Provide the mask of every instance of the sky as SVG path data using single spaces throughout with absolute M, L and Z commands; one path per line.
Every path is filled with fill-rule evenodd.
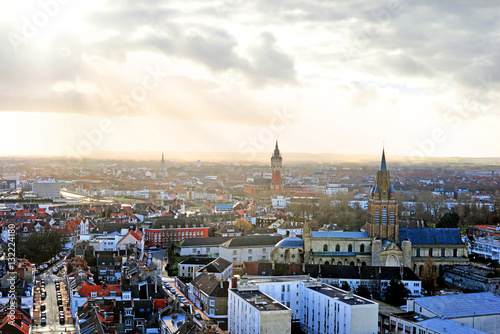
M 0 39 L 0 125 L 0 156 L 19 155 L 57 155 L 82 158 L 96 151 L 140 151 L 237 152 L 243 156 L 258 152 L 272 152 L 277 139 L 282 152 L 361 154 L 379 154 L 384 145 L 388 155 L 428 157 L 500 157 L 500 89 L 500 2 L 493 0 L 392 0 L 388 1 L 262 0 L 176 0 L 120 1 L 27 0 L 0 3 Z

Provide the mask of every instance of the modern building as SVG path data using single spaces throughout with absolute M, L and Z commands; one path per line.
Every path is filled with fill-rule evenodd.
M 378 303 L 366 299 L 332 286 L 320 284 L 316 283 L 304 283 L 303 294 L 301 300 L 303 304 L 303 309 L 300 320 L 301 328 L 304 332 L 312 334 L 321 333 L 358 334 L 374 334 L 378 333 Z
M 61 187 L 60 183 L 53 181 L 35 181 L 32 185 L 32 190 L 39 198 L 56 199 L 60 198 L 61 196 Z
M 229 333 L 268 334 L 291 334 L 291 310 L 271 297 L 259 291 L 253 286 L 238 285 L 238 287 L 229 289 L 228 307 L 229 325 Z

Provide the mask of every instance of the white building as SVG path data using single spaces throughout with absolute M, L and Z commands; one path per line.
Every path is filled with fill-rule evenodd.
M 304 332 L 313 334 L 322 333 L 357 334 L 378 333 L 378 303 L 369 300 L 352 294 L 341 289 L 311 281 L 302 283 L 304 286 L 301 301 L 303 308 L 301 314 L 301 327 Z
M 472 245 L 471 252 L 487 259 L 496 260 L 500 260 L 500 240 L 478 237 Z
M 220 251 L 219 256 L 231 262 L 236 263 L 249 262 L 263 260 L 270 260 L 270 255 L 275 246 L 282 238 L 282 236 L 262 235 L 257 236 L 249 236 L 235 237 L 221 245 L 219 251 Z
M 199 269 L 204 267 L 208 264 L 213 261 L 213 258 L 212 258 L 191 257 L 179 263 L 178 268 L 178 276 L 181 277 L 189 277 L 194 278 L 197 276 L 196 274 Z
M 290 310 L 290 315 L 293 321 L 300 322 L 301 329 L 308 333 L 378 333 L 378 303 L 353 295 L 342 290 L 325 284 L 319 279 L 312 279 L 306 275 L 298 276 L 252 277 L 240 280 L 237 289 L 230 289 L 229 310 L 229 325 L 233 324 L 233 329 L 237 328 L 235 323 L 239 322 L 237 313 L 238 307 L 233 304 L 236 300 L 231 301 L 231 292 L 238 291 L 258 291 L 274 300 Z M 240 330 L 248 330 L 240 326 Z M 231 318 L 236 316 L 236 320 Z
M 178 252 L 180 256 L 194 256 L 205 255 L 214 258 L 219 256 L 219 249 L 220 245 L 226 242 L 232 238 L 229 237 L 209 237 L 205 238 L 192 238 L 184 239 L 177 248 L 177 252 Z
M 269 296 L 259 291 L 254 286 L 249 289 L 245 286 L 238 286 L 238 288 L 229 289 L 228 307 L 229 327 L 229 333 L 268 334 L 287 334 L 291 333 L 291 310 Z
M 273 208 L 280 209 L 284 209 L 289 203 L 290 205 L 290 197 L 278 196 L 271 198 Z
M 61 196 L 61 187 L 60 183 L 53 181 L 35 181 L 32 185 L 32 191 L 40 198 L 47 198 L 51 199 L 60 198 Z

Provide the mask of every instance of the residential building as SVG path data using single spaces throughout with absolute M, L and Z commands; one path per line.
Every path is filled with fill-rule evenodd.
M 255 286 L 238 285 L 238 287 L 229 289 L 228 309 L 229 325 L 229 333 L 276 334 L 291 334 L 291 310 L 271 297 L 257 290 Z
M 32 190 L 39 198 L 56 199 L 60 198 L 61 196 L 61 187 L 60 183 L 53 181 L 34 181 L 32 184 Z
M 213 258 L 219 256 L 219 247 L 224 243 L 233 238 L 231 237 L 208 237 L 204 238 L 185 239 L 176 245 L 176 253 L 181 256 L 202 255 L 208 256 Z
M 214 260 L 213 258 L 203 257 L 189 257 L 189 258 L 180 262 L 178 266 L 178 277 L 188 278 L 186 277 L 195 278 L 196 276 L 196 272 L 201 268 L 202 268 Z
M 202 273 L 207 273 L 212 276 L 213 276 L 219 280 L 224 280 L 222 281 L 229 280 L 233 275 L 233 263 L 226 260 L 221 257 L 219 257 L 212 261 L 205 266 L 199 269 L 195 274 L 196 277 Z

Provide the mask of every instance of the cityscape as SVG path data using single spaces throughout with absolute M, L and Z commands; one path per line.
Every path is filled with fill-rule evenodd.
M 500 113 L 499 59 L 500 4 L 493 1 L 407 0 L 367 1 L 279 0 L 152 0 L 148 1 L 108 0 L 31 0 L 0 3 L 0 37 L 3 41 L 0 57 L 0 258 L 0 334 L 483 334 L 500 334 Z

